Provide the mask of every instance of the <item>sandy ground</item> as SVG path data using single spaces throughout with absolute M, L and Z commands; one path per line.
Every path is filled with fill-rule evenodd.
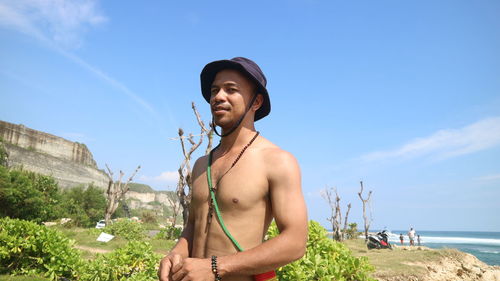
M 392 277 L 388 279 L 379 279 L 382 281 L 500 281 L 500 266 L 490 266 L 484 263 L 471 254 L 463 253 L 463 256 L 450 257 L 446 257 L 437 262 L 429 262 L 407 263 L 409 265 L 422 267 L 426 269 L 426 275 L 421 278 L 413 277 L 404 277 L 403 279 L 396 277 Z M 432 250 L 426 247 L 418 247 L 399 246 L 394 250 L 406 250 L 410 251 L 421 250 Z
M 87 247 L 88 246 L 75 245 L 74 248 L 75 248 L 86 251 L 92 253 L 100 253 L 102 254 L 110 252 L 110 250 L 101 249 L 97 248 Z

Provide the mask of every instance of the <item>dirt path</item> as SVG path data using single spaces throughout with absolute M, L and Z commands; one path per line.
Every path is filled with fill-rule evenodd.
M 107 250 L 98 248 L 86 247 L 88 246 L 75 245 L 74 247 L 78 249 L 92 253 L 98 253 L 102 254 L 110 252 L 110 250 Z

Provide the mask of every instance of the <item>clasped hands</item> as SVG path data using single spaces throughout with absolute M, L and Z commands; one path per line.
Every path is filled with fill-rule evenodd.
M 171 254 L 166 256 L 161 260 L 160 265 L 158 272 L 158 276 L 160 281 L 214 281 L 215 279 L 214 275 L 211 269 L 211 263 L 210 259 L 188 258 L 183 259 L 181 255 L 177 254 Z

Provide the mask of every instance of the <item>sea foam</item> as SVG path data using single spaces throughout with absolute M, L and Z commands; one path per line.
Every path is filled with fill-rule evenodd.
M 485 245 L 500 246 L 500 239 L 484 238 L 457 237 L 450 237 L 428 236 L 421 236 L 421 244 L 427 243 L 431 243 L 454 244 L 474 244 Z M 399 234 L 389 233 L 389 241 L 395 243 L 399 242 Z M 408 242 L 408 236 L 404 235 L 405 242 Z M 416 242 L 417 237 L 414 241 Z

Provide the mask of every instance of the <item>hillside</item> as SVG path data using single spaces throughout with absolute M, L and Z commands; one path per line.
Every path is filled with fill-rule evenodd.
M 7 165 L 12 168 L 19 168 L 54 177 L 58 182 L 59 186 L 63 188 L 69 188 L 80 185 L 86 185 L 93 184 L 99 188 L 106 189 L 108 182 L 108 177 L 104 171 L 98 168 L 96 163 L 91 153 L 85 144 L 70 141 L 60 137 L 26 127 L 23 125 L 17 125 L 0 120 L 0 138 L 8 154 Z
M 161 216 L 165 216 L 171 213 L 172 202 L 177 203 L 175 192 L 171 191 L 158 191 L 154 190 L 148 185 L 136 183 L 129 183 L 130 188 L 125 196 L 126 202 L 128 206 L 131 210 L 137 210 L 133 213 L 140 215 L 140 212 L 145 210 L 152 211 L 156 215 Z
M 65 189 L 80 186 L 87 186 L 91 184 L 104 190 L 108 187 L 109 179 L 107 174 L 97 166 L 92 154 L 85 144 L 70 141 L 60 137 L 19 125 L 0 120 L 0 140 L 7 153 L 7 167 L 27 170 L 54 177 L 61 188 Z M 134 215 L 140 216 L 143 211 L 150 211 L 159 216 L 169 215 L 172 203 L 177 201 L 174 193 L 170 191 L 155 191 L 148 185 L 136 183 L 130 183 L 130 190 L 125 197 L 127 205 Z

